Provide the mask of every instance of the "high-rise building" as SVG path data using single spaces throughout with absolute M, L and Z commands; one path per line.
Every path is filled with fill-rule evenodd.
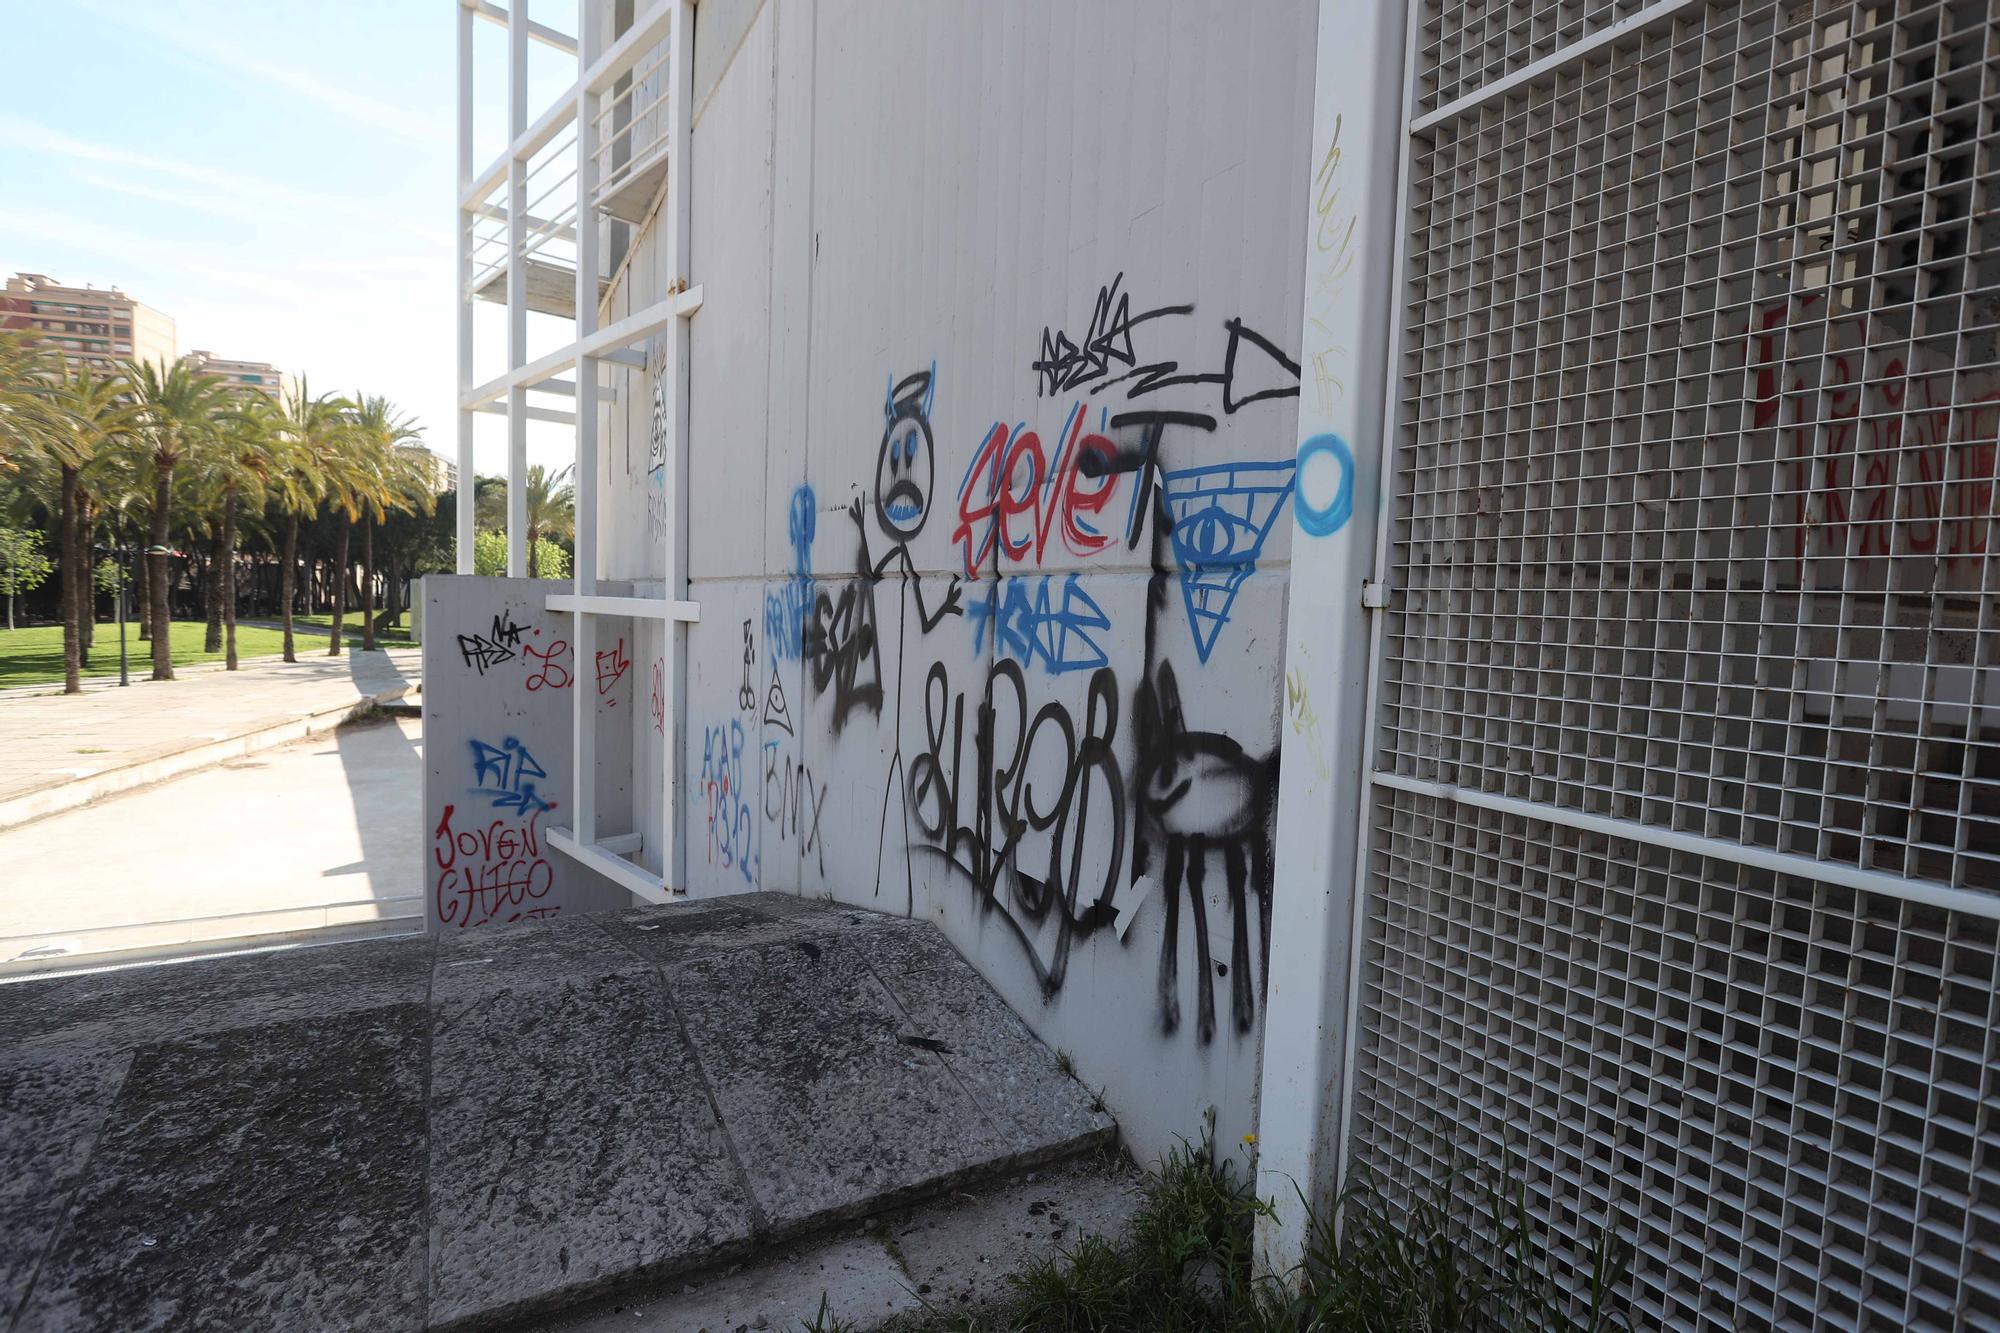
M 457 469 L 455 464 L 422 444 L 403 445 L 426 470 L 425 475 L 433 495 L 440 495 L 457 490 Z
M 70 287 L 42 274 L 22 272 L 8 279 L 0 300 L 0 330 L 32 329 L 72 359 L 106 371 L 124 359 L 164 363 L 174 361 L 177 351 L 174 319 L 132 298 L 117 288 Z
M 290 376 L 270 363 L 224 358 L 205 350 L 194 350 L 181 359 L 194 371 L 216 376 L 232 384 L 253 388 L 281 401 L 293 382 Z

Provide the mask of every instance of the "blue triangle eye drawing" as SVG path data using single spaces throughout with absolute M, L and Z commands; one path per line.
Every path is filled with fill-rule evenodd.
M 1241 586 L 1256 569 L 1256 561 L 1295 484 L 1295 460 L 1268 462 L 1228 463 L 1165 473 L 1162 492 L 1172 521 L 1170 535 L 1191 631 L 1200 660 L 1207 663 Z

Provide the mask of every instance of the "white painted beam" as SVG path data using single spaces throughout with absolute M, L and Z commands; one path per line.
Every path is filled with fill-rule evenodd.
M 1275 865 L 1258 1130 L 1257 1193 L 1274 1205 L 1256 1224 L 1256 1255 L 1264 1272 L 1297 1276 L 1313 1218 L 1332 1219 L 1342 1166 L 1340 1131 L 1347 1095 L 1351 998 L 1365 841 L 1365 770 L 1375 734 L 1367 701 L 1376 617 L 1362 605 L 1363 584 L 1374 575 L 1393 397 L 1385 390 L 1396 363 L 1383 329 L 1398 330 L 1388 255 L 1400 256 L 1400 192 L 1407 141 L 1404 94 L 1409 35 L 1406 0 L 1378 5 L 1320 5 L 1301 318 L 1301 368 L 1284 680 L 1285 721 L 1274 845 Z
M 558 30 L 530 20 L 527 24 L 528 35 L 534 40 L 568 54 L 575 54 L 577 49 L 576 40 Z M 510 25 L 511 17 L 509 10 L 488 0 L 462 0 L 463 8 L 471 14 L 502 26 Z M 524 9 L 527 0 L 517 0 Z
M 557 424 L 573 424 L 575 417 L 574 413 L 563 410 L 528 405 L 518 409 L 526 419 Z M 507 406 L 494 401 L 483 405 L 474 410 L 480 413 L 506 416 L 512 409 Z
M 527 213 L 526 164 L 520 157 L 510 157 L 506 165 L 508 193 L 508 239 L 507 274 L 508 366 L 520 366 L 526 359 L 527 271 L 523 256 Z M 507 569 L 509 577 L 525 577 L 528 571 L 527 550 L 526 438 L 527 408 L 524 387 L 518 384 L 509 389 L 507 415 L 508 426 L 506 524 Z M 509 71 L 508 104 L 510 138 L 518 140 L 526 129 L 527 24 L 524 4 L 517 0 L 508 12 Z
M 460 576 L 474 573 L 474 523 L 475 463 L 473 413 L 461 404 L 470 389 L 473 370 L 474 324 L 470 284 L 472 265 L 470 226 L 462 212 L 455 214 L 456 268 L 459 300 L 457 314 L 457 387 L 461 402 L 456 421 L 455 569 Z M 473 154 L 473 10 L 462 7 L 457 17 L 457 171 L 461 192 L 470 174 Z
M 547 830 L 547 841 L 552 848 L 574 859 L 591 870 L 604 876 L 648 903 L 661 904 L 682 900 L 683 896 L 670 890 L 665 882 L 607 850 L 600 844 L 581 844 L 569 828 L 553 827 Z
M 693 623 L 700 621 L 700 604 L 694 601 L 662 598 L 633 597 L 598 594 L 549 594 L 544 605 L 551 611 Z

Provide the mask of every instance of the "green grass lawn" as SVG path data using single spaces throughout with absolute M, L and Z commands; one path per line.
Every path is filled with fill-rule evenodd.
M 0 629 L 0 688 L 62 682 L 63 678 L 62 630 L 58 625 Z M 170 636 L 175 666 L 222 660 L 225 654 L 202 652 L 206 625 L 201 620 L 174 621 Z M 118 669 L 118 632 L 116 622 L 99 622 L 86 676 L 116 676 Z M 240 625 L 237 631 L 238 659 L 279 655 L 283 649 L 281 632 Z M 126 623 L 131 674 L 136 678 L 148 678 L 151 671 L 151 643 L 138 640 L 136 624 Z M 306 638 L 299 645 L 303 651 L 313 642 Z
M 331 626 L 331 615 L 294 615 L 294 628 L 302 633 L 310 628 L 317 631 L 317 637 L 323 638 Z M 410 634 L 405 627 L 377 630 L 376 640 L 378 646 L 411 646 Z M 350 611 L 343 619 L 343 632 L 345 640 L 351 645 L 358 645 L 361 641 L 360 615 L 358 611 Z

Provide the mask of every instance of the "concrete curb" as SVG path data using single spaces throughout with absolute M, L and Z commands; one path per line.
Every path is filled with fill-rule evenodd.
M 284 722 L 91 774 L 0 803 L 0 833 L 105 798 L 333 730 L 343 723 L 419 691 L 421 681 L 407 681 L 338 706 L 309 713 Z

